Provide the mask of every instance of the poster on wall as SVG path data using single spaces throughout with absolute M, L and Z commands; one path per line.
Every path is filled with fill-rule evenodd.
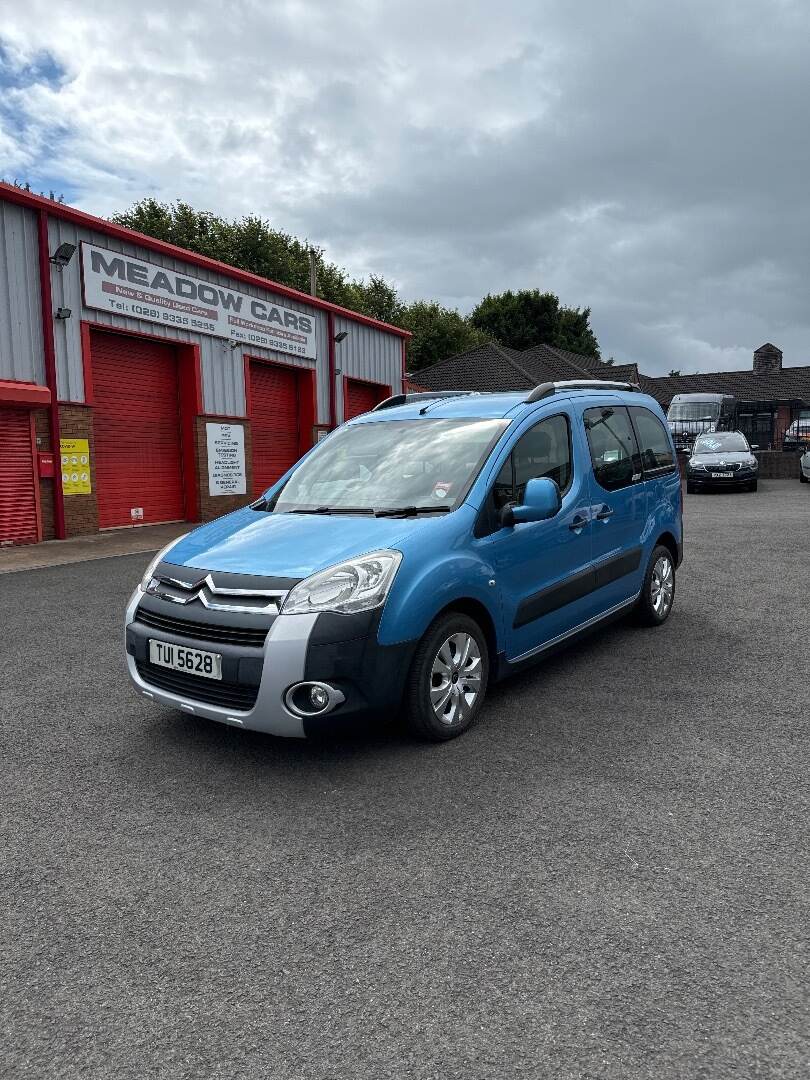
M 244 495 L 246 491 L 246 479 L 243 426 L 225 423 L 206 423 L 206 430 L 209 488 L 210 496 L 227 495 Z
M 85 306 L 121 315 L 312 359 L 316 359 L 316 325 L 313 315 L 284 307 L 267 298 L 259 298 L 161 266 L 83 242 L 81 246 L 82 281 Z
M 91 495 L 91 485 L 89 443 L 86 439 L 60 439 L 62 487 L 64 496 L 75 495 Z

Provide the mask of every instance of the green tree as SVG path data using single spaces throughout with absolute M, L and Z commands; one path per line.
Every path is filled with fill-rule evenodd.
M 559 311 L 559 318 L 552 345 L 582 355 L 600 358 L 600 351 L 598 341 L 590 326 L 590 317 L 591 309 L 587 307 L 583 309 L 562 307 Z
M 347 306 L 373 318 L 395 325 L 401 325 L 403 307 L 395 287 L 379 276 L 371 274 L 367 282 L 352 282 L 346 302 Z
M 318 296 L 368 314 L 366 303 L 379 308 L 382 280 L 374 277 L 369 285 L 362 281 L 352 281 L 344 270 L 325 259 L 323 250 L 272 227 L 268 221 L 253 215 L 237 220 L 227 220 L 208 211 L 199 211 L 180 201 L 168 205 L 148 197 L 112 219 L 119 224 L 195 252 L 221 261 L 305 292 L 309 291 L 310 249 L 315 251 L 318 268 Z
M 403 307 L 398 324 L 411 331 L 413 335 L 408 347 L 408 370 L 414 372 L 446 358 L 486 343 L 491 337 L 476 328 L 456 310 L 446 308 L 436 302 L 419 300 Z
M 668 373 L 668 377 L 677 377 L 681 375 L 680 369 L 671 369 Z
M 590 308 L 581 309 L 561 307 L 558 297 L 552 293 L 533 290 L 510 291 L 495 295 L 487 295 L 470 314 L 470 323 L 483 333 L 514 349 L 523 350 L 538 344 L 552 345 L 585 355 L 600 357 L 598 342 L 589 324 Z
M 555 294 L 529 290 L 484 297 L 469 318 L 436 302 L 421 300 L 403 304 L 394 285 L 373 273 L 367 280 L 351 278 L 343 268 L 327 260 L 323 250 L 272 226 L 269 221 L 253 214 L 234 221 L 206 211 L 200 211 L 181 201 L 169 205 L 147 197 L 112 219 L 121 225 L 305 292 L 309 291 L 310 251 L 315 251 L 318 270 L 318 296 L 368 316 L 409 329 L 413 335 L 409 348 L 409 369 L 414 371 L 494 339 L 519 350 L 542 342 L 588 355 L 599 356 L 598 342 L 589 325 L 590 308 L 562 308 Z

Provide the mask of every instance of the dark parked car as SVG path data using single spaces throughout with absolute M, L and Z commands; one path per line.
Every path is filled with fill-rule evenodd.
M 757 487 L 758 463 L 745 436 L 739 431 L 706 433 L 697 437 L 687 464 L 687 492 L 693 492 L 711 487 L 740 488 L 755 492 Z

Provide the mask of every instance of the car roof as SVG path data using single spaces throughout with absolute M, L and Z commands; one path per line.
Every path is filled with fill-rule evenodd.
M 735 395 L 725 393 L 701 391 L 674 394 L 670 403 L 680 402 L 684 399 L 697 399 L 701 401 L 720 401 L 727 398 L 733 399 Z
M 527 402 L 530 391 L 479 393 L 466 393 L 453 397 L 423 397 L 362 414 L 349 422 L 353 424 L 398 420 L 429 419 L 493 419 L 500 418 L 519 419 L 526 415 L 542 411 L 551 411 L 563 400 L 574 400 L 584 403 L 614 401 L 623 405 L 643 405 L 660 414 L 660 405 L 649 395 L 633 391 L 594 387 L 586 390 L 569 390 L 562 388 L 534 402 Z

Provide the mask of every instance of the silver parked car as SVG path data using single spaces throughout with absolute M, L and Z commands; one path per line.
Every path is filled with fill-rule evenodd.
M 807 449 L 802 455 L 799 460 L 799 478 L 802 483 L 810 483 L 810 449 Z

